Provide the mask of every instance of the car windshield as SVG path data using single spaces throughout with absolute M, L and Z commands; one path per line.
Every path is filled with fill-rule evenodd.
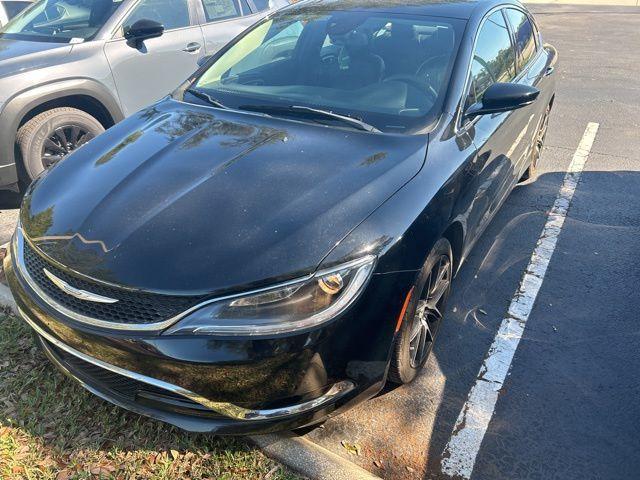
M 26 40 L 68 42 L 81 41 L 92 38 L 121 4 L 123 0 L 40 0 L 19 14 L 0 30 L 0 35 L 5 38 L 9 38 Z
M 253 111 L 349 127 L 400 133 L 416 133 L 424 131 L 438 116 L 443 102 L 464 24 L 461 20 L 447 18 L 360 11 L 337 11 L 299 6 L 294 10 L 280 12 L 260 23 L 229 47 L 184 91 L 184 100 Z

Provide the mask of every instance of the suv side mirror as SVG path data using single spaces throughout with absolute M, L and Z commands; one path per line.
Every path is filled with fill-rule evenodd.
M 159 37 L 164 33 L 164 26 L 156 21 L 147 19 L 140 19 L 127 28 L 125 28 L 124 37 L 128 40 L 135 42 L 136 47 L 139 48 L 143 41 L 149 39 Z
M 495 83 L 488 88 L 483 94 L 482 101 L 471 105 L 467 109 L 464 113 L 464 118 L 471 118 L 480 115 L 503 112 L 517 109 L 529 105 L 535 101 L 540 92 L 537 88 L 525 85 L 514 83 Z

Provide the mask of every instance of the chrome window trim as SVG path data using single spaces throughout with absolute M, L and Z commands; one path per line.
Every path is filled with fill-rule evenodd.
M 514 4 L 501 4 L 493 7 L 488 11 L 485 14 L 481 20 L 475 33 L 471 53 L 471 57 L 468 62 L 465 74 L 465 81 L 463 91 L 456 110 L 454 126 L 454 131 L 455 135 L 460 135 L 465 133 L 479 120 L 479 116 L 464 125 L 461 124 L 463 112 L 462 111 L 466 97 L 470 87 L 469 81 L 471 68 L 474 58 L 474 54 L 476 47 L 479 34 L 489 16 L 496 12 L 513 5 Z M 516 55 L 514 68 L 517 68 L 517 53 L 511 37 L 511 33 L 509 30 L 509 36 Z M 503 12 L 501 12 L 507 29 L 509 25 L 507 20 Z
M 213 401 L 196 393 L 173 384 L 121 368 L 85 354 L 64 343 L 47 332 L 34 322 L 19 306 L 18 311 L 23 319 L 33 328 L 36 333 L 58 348 L 81 360 L 120 375 L 185 397 L 217 413 L 229 418 L 243 421 L 276 419 L 306 412 L 324 405 L 352 391 L 355 387 L 354 381 L 346 380 L 340 381 L 331 386 L 326 393 L 314 399 L 298 404 L 272 409 L 247 409 L 230 403 Z M 80 382 L 84 387 L 84 382 Z

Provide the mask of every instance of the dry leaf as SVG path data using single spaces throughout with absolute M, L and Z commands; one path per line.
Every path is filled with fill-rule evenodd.
M 69 480 L 72 476 L 73 475 L 71 471 L 66 469 L 59 471 L 56 477 L 56 480 Z
M 350 443 L 342 439 L 341 444 L 345 449 L 346 449 L 349 454 L 354 455 L 360 456 L 361 454 L 361 448 L 358 444 L 354 443 Z

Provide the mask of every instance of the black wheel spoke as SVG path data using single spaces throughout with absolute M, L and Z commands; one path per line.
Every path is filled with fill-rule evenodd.
M 79 138 L 77 142 L 76 148 L 77 148 L 83 145 L 93 138 L 92 134 L 88 132 L 84 132 Z
M 47 168 L 51 166 L 61 160 L 64 156 L 65 155 L 50 155 L 46 156 L 42 156 L 42 163 L 45 168 Z
M 68 151 L 68 140 L 64 130 L 64 128 L 59 128 L 55 130 L 55 134 L 59 139 L 63 148 L 67 151 Z
M 49 168 L 61 160 L 67 155 L 86 143 L 95 136 L 80 125 L 67 125 L 55 129 L 43 143 L 41 158 L 42 164 L 44 168 Z
M 82 133 L 80 127 L 73 125 L 70 129 L 69 141 L 72 147 L 76 147 L 78 145 L 78 141 L 81 134 Z
M 50 138 L 49 138 L 45 140 L 44 145 L 45 151 L 48 150 L 52 150 L 61 154 L 65 154 L 66 152 L 64 149 Z

